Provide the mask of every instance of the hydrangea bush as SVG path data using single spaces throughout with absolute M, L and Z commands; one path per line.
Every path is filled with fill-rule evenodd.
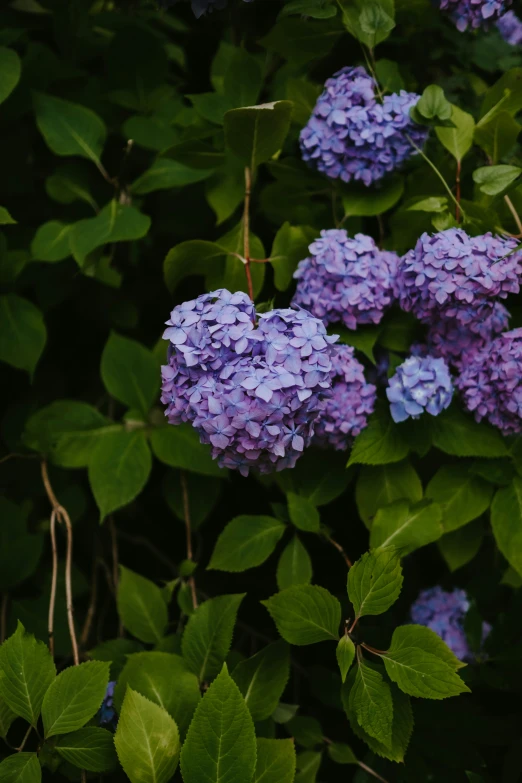
M 324 783 L 338 781 L 401 783 L 514 783 L 520 776 L 520 604 L 522 581 L 522 317 L 521 54 L 517 47 L 521 3 L 433 0 L 254 0 L 16 1 L 0 8 L 0 152 L 3 188 L 0 198 L 0 360 L 3 372 L 0 466 L 0 783 L 99 780 L 120 783 Z

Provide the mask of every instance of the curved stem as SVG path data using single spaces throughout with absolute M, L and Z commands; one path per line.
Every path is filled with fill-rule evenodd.
M 408 141 L 413 147 L 429 165 L 443 184 L 445 189 L 457 208 L 458 207 L 463 218 L 465 218 L 465 213 L 442 174 L 431 160 L 427 156 L 421 148 L 408 136 L 407 137 Z
M 352 562 L 346 553 L 344 549 L 341 544 L 340 544 L 330 536 L 326 535 L 326 539 L 337 549 L 344 559 L 349 569 L 352 567 Z
M 513 217 L 518 229 L 520 235 L 522 235 L 522 222 L 518 213 L 512 201 L 508 195 L 504 195 L 504 199 Z
M 48 643 L 51 656 L 54 657 L 54 616 L 56 596 L 58 562 L 56 538 L 56 510 L 53 508 L 50 521 L 50 534 L 52 550 L 52 573 L 48 617 Z
M 248 293 L 251 300 L 254 301 L 253 285 L 250 266 L 250 208 L 251 186 L 251 171 L 248 165 L 245 169 L 245 192 L 243 218 L 243 252 L 245 271 L 247 282 Z

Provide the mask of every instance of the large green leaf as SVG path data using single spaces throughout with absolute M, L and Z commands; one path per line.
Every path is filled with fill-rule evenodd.
M 387 547 L 392 546 L 401 550 L 401 554 L 406 554 L 437 540 L 443 535 L 444 531 L 442 523 L 442 508 L 436 503 L 425 501 L 412 505 L 403 499 L 386 506 L 380 508 L 373 521 L 370 538 L 370 546 L 375 547 Z
M 507 452 L 506 446 L 498 430 L 484 423 L 478 423 L 454 407 L 433 419 L 432 423 L 433 444 L 442 451 L 448 454 L 464 457 L 474 456 L 481 457 L 498 457 L 505 456 Z
M 31 243 L 31 255 L 34 260 L 49 262 L 57 262 L 66 258 L 71 255 L 69 239 L 72 225 L 53 220 L 40 225 Z
M 276 574 L 277 584 L 280 591 L 295 585 L 304 584 L 309 584 L 312 578 L 312 566 L 310 557 L 305 547 L 296 534 L 286 546 L 279 559 Z
M 201 604 L 189 620 L 182 639 L 182 648 L 183 656 L 189 667 L 197 676 L 200 682 L 211 680 L 218 674 L 228 654 L 231 644 L 237 613 L 245 594 L 220 595 Z
M 3 783 L 40 783 L 42 776 L 41 767 L 36 753 L 23 752 L 19 752 L 8 757 L 0 763 L 0 780 Z
M 377 465 L 398 462 L 404 459 L 409 451 L 409 445 L 398 426 L 393 421 L 387 410 L 383 407 L 379 407 L 371 416 L 366 427 L 356 438 L 354 442 L 348 465 L 354 464 Z
M 356 182 L 342 187 L 342 200 L 344 213 L 347 217 L 380 215 L 395 206 L 402 196 L 404 189 L 404 181 L 402 177 L 393 176 L 383 182 L 382 186 L 378 188 L 369 188 Z
M 386 39 L 395 25 L 395 13 L 394 0 L 347 0 L 338 0 L 343 16 L 343 21 L 348 31 L 362 43 L 372 49 L 379 43 Z
M 307 498 L 292 492 L 287 493 L 288 508 L 290 519 L 294 526 L 301 530 L 309 532 L 319 532 L 320 526 L 320 515 L 315 505 Z
M 143 431 L 131 431 L 122 430 L 109 433 L 98 441 L 89 458 L 89 482 L 100 512 L 101 520 L 114 511 L 131 502 L 141 491 L 147 482 L 152 466 L 151 454 Z
M 306 645 L 325 640 L 338 639 L 341 616 L 341 607 L 339 601 L 323 587 L 313 585 L 297 585 L 286 589 L 261 602 L 265 605 L 273 619 L 281 636 L 289 643 L 297 645 Z
M 499 489 L 494 498 L 491 509 L 491 523 L 496 542 L 499 549 L 510 564 L 518 574 L 522 575 L 522 478 L 515 477 L 509 486 Z
M 136 637 L 145 643 L 154 643 L 159 641 L 165 633 L 168 621 L 167 608 L 160 588 L 151 581 L 127 568 L 120 566 L 120 576 L 117 599 L 119 615 L 124 626 Z
M 217 541 L 209 564 L 206 568 L 231 572 L 240 572 L 262 564 L 272 553 L 286 529 L 285 525 L 275 518 L 266 516 L 252 516 L 244 515 L 235 518 L 224 528 Z
M 377 670 L 365 664 L 361 661 L 358 665 L 354 683 L 350 691 L 349 704 L 349 710 L 354 713 L 361 728 L 368 734 L 376 739 L 387 748 L 392 748 L 393 704 L 390 687 Z
M 488 119 L 498 114 L 500 111 L 507 112 L 513 116 L 517 114 L 522 107 L 522 68 L 513 68 L 502 75 L 495 84 L 488 89 L 485 93 L 480 112 L 481 120 Z
M 29 534 L 26 529 L 27 525 L 25 516 L 17 505 L 5 498 L 0 498 L 0 590 L 5 592 L 27 579 L 35 570 L 41 557 L 43 545 L 43 534 Z
M 134 340 L 112 333 L 105 346 L 101 359 L 101 375 L 107 391 L 115 398 L 129 407 L 136 409 L 147 415 L 158 394 L 160 382 L 160 364 L 153 352 Z
M 18 83 L 20 79 L 22 69 L 20 59 L 17 53 L 13 50 L 0 45 L 0 103 L 6 100 Z
M 486 166 L 475 169 L 473 173 L 473 179 L 481 192 L 487 195 L 494 196 L 498 195 L 504 191 L 517 180 L 522 172 L 521 168 L 517 166 L 507 165 L 498 165 Z
M 19 622 L 15 633 L 0 646 L 0 697 L 15 714 L 23 718 L 32 725 L 36 726 L 46 691 L 54 680 L 56 675 L 55 665 L 48 649 L 44 643 L 35 639 L 34 635 L 26 632 L 23 625 Z
M 165 709 L 174 719 L 183 738 L 200 699 L 198 679 L 190 670 L 181 656 L 160 651 L 136 652 L 128 656 L 127 661 L 118 678 L 114 694 L 114 703 L 116 710 L 120 713 L 127 686 Z
M 288 680 L 290 669 L 289 647 L 284 641 L 279 641 L 267 646 L 250 658 L 240 662 L 232 672 L 232 676 L 243 696 L 254 721 L 262 721 L 271 716 L 278 704 Z
M 141 239 L 147 234 L 151 224 L 150 218 L 140 212 L 134 207 L 118 203 L 116 200 L 112 200 L 102 209 L 96 217 L 84 219 L 74 224 L 70 234 L 70 244 L 73 256 L 79 265 L 83 268 L 86 258 L 90 253 L 106 244 L 111 243 Z
M 386 465 L 370 466 L 364 465 L 361 469 L 356 483 L 355 496 L 359 513 L 367 527 L 371 528 L 373 519 L 380 508 L 401 499 L 407 500 L 414 503 L 422 499 L 422 486 L 419 476 L 409 461 L 404 461 Z
M 139 694 L 128 688 L 123 703 L 114 740 L 120 763 L 132 783 L 167 783 L 173 776 L 178 764 L 180 749 L 179 733 L 175 722 L 166 710 Z
M 96 713 L 100 707 L 104 698 L 109 680 L 109 664 L 101 661 L 89 661 L 68 668 L 62 671 L 51 684 L 45 695 L 42 706 L 42 717 L 46 739 L 55 735 L 73 732 L 83 727 Z
M 98 115 L 86 107 L 52 96 L 37 92 L 34 97 L 34 105 L 37 125 L 51 151 L 60 156 L 80 156 L 91 160 L 99 165 L 101 156 L 107 133 L 105 125 Z
M 456 530 L 479 516 L 486 511 L 489 506 L 493 492 L 493 487 L 485 481 L 470 472 L 469 466 L 464 464 L 443 465 L 427 485 L 426 496 L 434 500 L 442 508 L 442 524 L 445 532 Z
M 500 111 L 491 116 L 481 119 L 475 127 L 474 140 L 486 153 L 494 164 L 495 164 L 511 151 L 515 144 L 522 126 L 518 123 L 510 113 L 506 111 Z
M 95 727 L 86 727 L 72 733 L 61 736 L 55 746 L 57 751 L 64 759 L 78 768 L 100 773 L 112 770 L 117 767 L 117 760 L 112 733 L 106 729 Z
M 257 166 L 273 157 L 282 147 L 290 126 L 292 107 L 291 102 L 283 100 L 256 106 L 234 109 L 226 113 L 224 119 L 225 141 L 228 148 L 244 162 L 253 172 Z
M 162 462 L 172 467 L 184 469 L 207 476 L 215 476 L 223 478 L 227 477 L 227 471 L 219 467 L 216 461 L 212 459 L 210 449 L 208 445 L 201 444 L 198 433 L 190 424 L 182 424 L 177 426 L 167 425 L 154 428 L 150 435 L 150 443 L 155 456 Z
M 41 311 L 30 301 L 15 294 L 7 294 L 0 297 L 0 361 L 4 361 L 16 368 L 25 370 L 32 375 L 46 344 L 47 333 Z
M 0 738 L 5 739 L 10 728 L 10 727 L 17 716 L 15 714 L 10 708 L 5 701 L 1 695 L 0 698 Z
M 485 533 L 485 526 L 482 520 L 477 520 L 446 534 L 436 543 L 450 571 L 454 571 L 470 562 L 477 554 L 481 546 Z
M 274 239 L 270 255 L 272 266 L 274 270 L 274 284 L 279 291 L 284 291 L 290 286 L 293 274 L 299 262 L 308 256 L 308 248 L 310 244 L 316 237 L 316 230 L 307 226 L 292 226 L 289 222 L 285 222 L 278 231 Z
M 292 739 L 275 739 L 257 738 L 257 759 L 254 777 L 252 783 L 293 783 L 296 769 L 296 757 L 294 743 Z
M 466 666 L 466 664 L 459 660 L 440 637 L 440 636 L 428 627 L 415 624 L 411 624 L 397 627 L 393 633 L 391 649 L 396 650 L 405 647 L 417 647 L 426 651 L 426 652 L 435 654 L 440 658 L 455 671 Z
M 170 291 L 174 291 L 181 280 L 185 277 L 193 275 L 206 275 L 211 264 L 215 263 L 226 255 L 227 251 L 217 243 L 204 240 L 190 240 L 177 245 L 169 251 L 164 261 L 164 277 L 166 286 Z
M 434 130 L 439 140 L 458 162 L 460 163 L 466 154 L 472 147 L 475 127 L 475 122 L 472 115 L 464 111 L 455 105 L 452 105 L 451 121 L 455 127 L 438 127 Z
M 196 711 L 181 752 L 181 767 L 184 783 L 220 783 L 225 780 L 229 783 L 243 783 L 252 779 L 256 765 L 256 742 L 253 722 L 249 711 L 239 690 L 224 665 L 221 672 L 210 686 Z
M 192 168 L 177 161 L 162 157 L 154 162 L 152 166 L 135 180 L 132 184 L 130 190 L 137 195 L 143 195 L 160 190 L 169 190 L 173 188 L 186 186 L 206 179 L 212 175 L 212 169 L 206 170 L 198 168 Z
M 348 594 L 354 608 L 357 617 L 382 614 L 395 603 L 400 593 L 403 581 L 402 570 L 397 551 L 394 546 L 365 553 L 351 568 L 348 575 Z
M 322 753 L 317 751 L 305 751 L 298 754 L 296 760 L 296 772 L 295 783 L 316 783 L 317 778 L 316 777 L 322 762 Z

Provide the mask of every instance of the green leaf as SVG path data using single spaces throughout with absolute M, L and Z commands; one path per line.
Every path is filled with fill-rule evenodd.
M 339 638 L 339 627 L 341 616 L 341 607 L 339 601 L 323 587 L 308 585 L 298 585 L 287 588 L 261 603 L 267 608 L 275 623 L 280 634 L 287 642 L 297 645 L 305 645 L 327 640 Z
M 399 176 L 392 176 L 383 182 L 382 186 L 378 188 L 371 188 L 355 183 L 342 186 L 342 200 L 345 216 L 349 217 L 360 216 L 374 216 L 383 214 L 395 206 L 402 196 L 404 189 L 404 179 Z
M 185 734 L 200 699 L 199 684 L 197 678 L 190 670 L 181 656 L 159 651 L 150 651 L 131 654 L 118 678 L 114 693 L 114 703 L 116 710 L 120 713 L 127 686 L 166 710 L 174 718 L 182 738 Z
M 355 645 L 349 636 L 346 633 L 339 641 L 336 652 L 337 661 L 340 669 L 342 682 L 344 683 L 349 670 L 353 662 L 355 655 Z
M 335 332 L 339 334 L 340 339 L 340 343 L 353 346 L 356 350 L 361 351 L 375 365 L 374 347 L 378 340 L 380 333 L 380 327 L 365 326 L 360 327 L 356 330 L 351 330 L 335 325 Z
M 489 507 L 493 491 L 492 486 L 472 473 L 468 465 L 462 464 L 443 465 L 427 485 L 426 492 L 426 497 L 431 498 L 442 508 L 442 524 L 445 532 L 453 531 L 465 525 L 485 512 Z
M 219 225 L 232 216 L 243 201 L 244 197 L 244 175 L 243 170 L 236 158 L 231 155 L 233 162 L 229 161 L 224 169 L 217 171 L 214 175 L 208 182 L 205 189 L 207 201 L 215 213 L 217 220 L 217 225 Z
M 141 491 L 147 482 L 151 469 L 151 454 L 143 432 L 123 430 L 109 433 L 97 443 L 90 456 L 88 473 L 90 485 L 100 512 L 101 520 L 114 511 L 130 503 Z
M 281 640 L 267 646 L 250 658 L 240 662 L 232 672 L 232 677 L 242 694 L 254 721 L 263 721 L 272 715 L 278 704 L 288 680 L 290 669 L 289 646 Z
M 47 338 L 46 329 L 41 311 L 31 302 L 14 294 L 8 294 L 0 297 L 0 361 L 4 361 L 16 368 L 25 370 L 32 375 L 43 351 Z
M 425 88 L 421 97 L 418 101 L 415 106 L 410 109 L 410 113 L 414 121 L 423 124 L 439 126 L 451 124 L 453 107 L 445 97 L 443 89 L 439 85 L 431 84 Z
M 106 729 L 94 727 L 87 727 L 60 737 L 55 747 L 59 754 L 68 762 L 81 769 L 99 773 L 115 769 L 117 765 L 117 760 L 112 733 Z
M 497 115 L 500 111 L 507 112 L 514 117 L 522 108 L 522 67 L 514 68 L 503 74 L 493 86 L 489 88 L 485 94 L 480 113 L 481 120 L 488 119 Z
M 379 549 L 365 553 L 351 568 L 348 575 L 348 595 L 356 613 L 357 618 L 369 615 L 378 615 L 383 613 L 395 603 L 401 591 L 403 579 L 402 570 L 397 552 L 394 547 Z
M 225 780 L 229 783 L 243 783 L 252 779 L 256 765 L 256 742 L 253 722 L 239 689 L 230 676 L 224 664 L 221 672 L 210 686 L 196 711 L 181 752 L 181 769 L 184 783 L 199 783 L 204 780 L 208 783 L 220 783 Z
M 17 85 L 20 79 L 21 73 L 21 62 L 17 53 L 13 50 L 0 45 L 0 103 L 6 100 Z
M 284 18 L 279 21 L 259 43 L 271 51 L 275 52 L 295 65 L 303 65 L 312 60 L 321 58 L 331 52 L 332 48 L 342 35 L 343 31 L 336 19 L 328 20 L 314 20 L 295 18 Z
M 309 81 L 303 78 L 289 78 L 286 84 L 286 98 L 293 103 L 292 123 L 301 127 L 306 124 L 312 113 L 317 100 L 322 90 L 320 86 Z
M 294 744 L 292 739 L 273 739 L 257 738 L 257 759 L 253 783 L 293 783 L 296 769 L 296 757 Z
M 359 513 L 366 526 L 370 528 L 375 515 L 380 508 L 401 499 L 407 500 L 413 503 L 421 500 L 423 494 L 421 481 L 417 473 L 409 461 L 402 461 L 395 463 L 379 466 L 363 466 L 358 477 L 355 492 L 356 501 Z
M 166 286 L 171 292 L 175 290 L 179 282 L 186 277 L 192 275 L 205 275 L 209 268 L 210 264 L 215 264 L 217 260 L 224 257 L 227 253 L 226 249 L 217 243 L 200 240 L 191 240 L 177 245 L 169 251 L 164 262 L 164 277 Z
M 299 705 L 288 704 L 280 702 L 272 715 L 274 722 L 278 724 L 286 724 L 293 718 L 294 718 L 299 708 Z
M 175 722 L 166 710 L 153 703 L 143 696 L 128 688 L 123 703 L 114 740 L 117 754 L 121 765 L 132 783 L 167 783 L 173 776 L 178 764 L 180 749 L 179 733 Z
M 296 534 L 283 550 L 278 563 L 276 577 L 279 590 L 283 590 L 288 587 L 301 584 L 309 584 L 312 577 L 312 566 L 309 554 Z
M 436 543 L 450 571 L 454 571 L 470 562 L 478 552 L 484 537 L 485 531 L 483 522 L 479 520 L 446 534 Z
M 219 467 L 216 461 L 212 460 L 210 448 L 206 445 L 201 444 L 196 431 L 189 423 L 175 426 L 170 425 L 154 428 L 150 434 L 150 442 L 154 455 L 162 462 L 172 467 L 184 469 L 207 476 L 216 476 L 222 478 L 227 477 L 227 471 Z
M 260 565 L 271 555 L 280 539 L 285 531 L 286 526 L 273 517 L 244 515 L 235 518 L 227 524 L 217 540 L 210 562 L 207 568 L 231 572 L 241 572 L 253 567 Z
M 248 294 L 244 265 L 236 256 L 244 253 L 244 238 L 243 221 L 241 220 L 235 227 L 219 239 L 219 243 L 227 252 L 227 257 L 212 265 L 206 276 L 206 286 L 212 290 L 222 286 L 231 291 L 243 291 Z M 266 270 L 266 264 L 260 263 L 254 263 L 251 267 L 251 273 L 255 298 L 262 289 Z M 263 244 L 257 236 L 250 232 L 250 254 L 252 258 L 264 259 L 266 255 Z
M 31 243 L 31 253 L 33 260 L 49 262 L 57 262 L 66 258 L 71 255 L 69 239 L 72 226 L 58 221 L 49 221 L 39 227 Z
M 397 93 L 405 87 L 404 81 L 401 75 L 398 62 L 382 58 L 375 63 L 375 73 L 382 91 L 388 91 L 393 93 Z
M 147 234 L 151 224 L 150 218 L 131 206 L 120 204 L 113 199 L 93 218 L 88 218 L 75 223 L 70 235 L 70 243 L 73 256 L 82 268 L 89 253 L 106 244 L 111 243 L 141 239 Z
M 442 508 L 436 503 L 424 501 L 413 505 L 404 500 L 398 500 L 392 504 L 379 509 L 374 519 L 371 530 L 370 543 L 371 547 L 387 547 L 392 546 L 401 550 L 401 554 L 406 554 L 437 540 L 443 535 L 444 531 L 442 523 Z
M 294 739 L 297 744 L 307 748 L 314 748 L 323 743 L 323 732 L 319 721 L 314 718 L 303 716 L 298 716 L 291 719 L 286 726 L 287 731 L 291 733 Z
M 273 157 L 282 147 L 289 129 L 292 110 L 292 104 L 288 101 L 278 101 L 271 103 L 227 111 L 224 120 L 225 140 L 227 147 L 253 171 L 257 166 Z
M 393 634 L 390 651 L 395 651 L 402 648 L 413 647 L 419 648 L 429 653 L 436 655 L 455 671 L 456 671 L 466 666 L 466 664 L 459 660 L 440 637 L 437 633 L 425 626 L 414 624 L 411 624 L 397 627 Z
M 395 25 L 394 16 L 395 18 L 394 0 L 370 0 L 337 0 L 343 15 L 343 21 L 348 31 L 362 43 L 372 49 L 379 43 L 385 40 Z
M 4 700 L 0 695 L 0 738 L 5 739 L 10 728 L 13 722 L 17 717 Z
M 349 711 L 354 713 L 361 728 L 368 734 L 376 739 L 387 748 L 392 749 L 393 705 L 390 687 L 379 672 L 365 664 L 361 661 L 358 666 L 354 683 L 350 691 L 349 702 Z
M 27 534 L 27 525 L 25 516 L 17 505 L 2 496 L 0 500 L 0 590 L 5 592 L 22 582 L 34 573 L 40 559 L 43 547 L 43 534 Z
M 116 638 L 102 642 L 94 648 L 88 652 L 89 657 L 94 660 L 106 661 L 110 663 L 110 680 L 117 680 L 126 663 L 128 656 L 143 649 L 141 644 L 134 640 L 123 638 Z
M 102 353 L 100 370 L 103 382 L 110 395 L 129 407 L 136 409 L 147 415 L 158 395 L 160 380 L 160 364 L 153 352 L 134 340 L 122 336 L 112 332 Z
M 368 425 L 356 438 L 354 442 L 348 465 L 359 463 L 363 464 L 378 465 L 402 461 L 406 457 L 409 451 L 409 446 L 399 428 L 393 421 L 389 413 L 383 406 L 379 406 L 368 420 Z
M 358 764 L 358 761 L 350 746 L 344 743 L 333 742 L 327 745 L 327 751 L 331 760 L 339 764 Z
M 288 507 L 290 518 L 295 527 L 301 530 L 309 532 L 318 532 L 320 528 L 320 515 L 315 505 L 308 499 L 289 491 L 287 494 Z
M 100 165 L 100 159 L 107 133 L 105 125 L 98 115 L 86 107 L 52 96 L 37 92 L 34 97 L 34 105 L 37 125 L 51 151 L 57 155 L 64 156 L 79 156 L 92 160 L 95 164 Z
M 417 646 L 395 646 L 393 637 L 391 649 L 382 656 L 388 676 L 399 686 L 404 693 L 421 698 L 442 699 L 460 694 L 464 692 L 470 692 L 468 688 L 456 673 L 453 666 L 447 663 L 440 653 L 440 647 L 434 643 L 426 645 L 426 636 L 423 640 L 423 647 Z
M 487 195 L 494 196 L 498 195 L 508 188 L 522 173 L 522 169 L 518 166 L 506 165 L 495 165 L 480 167 L 473 172 L 473 180 L 479 186 L 479 190 Z
M 77 201 L 82 201 L 88 203 L 96 212 L 98 207 L 90 192 L 90 179 L 83 165 L 75 161 L 70 161 L 60 166 L 58 166 L 50 176 L 46 178 L 45 185 L 47 195 L 54 200 L 61 204 L 71 204 Z M 51 221 L 52 224 L 57 221 Z
M 491 524 L 496 543 L 500 551 L 518 574 L 522 575 L 522 478 L 515 477 L 509 486 L 499 489 L 494 497 L 491 509 Z
M 8 210 L 4 207 L 0 207 L 0 225 L 12 225 L 17 224 L 17 221 L 13 219 Z
M 100 707 L 104 698 L 109 679 L 109 664 L 101 661 L 89 661 L 65 669 L 53 681 L 45 694 L 42 706 L 42 716 L 46 739 L 55 735 L 73 732 L 83 727 L 96 713 Z
M 168 622 L 167 608 L 160 588 L 151 581 L 127 568 L 120 566 L 120 576 L 117 599 L 118 613 L 125 628 L 137 638 L 146 643 L 154 643 L 159 641 L 165 633 Z
M 320 19 L 335 16 L 337 10 L 334 4 L 331 3 L 331 0 L 289 0 L 280 11 L 278 19 L 295 14 L 298 15 L 303 15 L 307 17 Z
M 20 752 L 8 757 L 0 763 L 0 780 L 3 783 L 40 783 L 42 776 L 41 767 L 36 753 Z
M 169 190 L 173 188 L 180 188 L 201 181 L 210 177 L 213 173 L 211 169 L 192 168 L 177 161 L 166 157 L 162 157 L 154 162 L 152 166 L 135 180 L 130 187 L 131 192 L 137 195 L 143 195 L 160 190 Z
M 487 116 L 478 122 L 475 128 L 474 140 L 486 153 L 492 161 L 495 164 L 512 150 L 516 142 L 522 126 L 518 123 L 510 113 L 506 111 L 500 111 L 492 116 Z
M 305 226 L 291 226 L 289 222 L 285 222 L 278 231 L 274 239 L 270 255 L 272 266 L 274 270 L 274 284 L 279 291 L 285 291 L 290 285 L 299 261 L 307 257 L 309 244 L 315 239 L 316 233 L 315 229 Z
M 192 170 L 199 169 L 209 172 L 209 170 L 221 167 L 226 161 L 226 155 L 221 151 L 216 149 L 209 143 L 201 139 L 189 139 L 178 143 L 163 151 L 161 157 L 164 158 L 169 158 L 188 167 Z M 243 188 L 244 191 L 244 182 L 242 182 Z
M 189 498 L 192 531 L 198 530 L 200 526 L 209 516 L 220 498 L 223 486 L 222 482 L 215 478 L 198 476 L 194 473 L 186 473 L 185 476 Z M 171 509 L 178 519 L 184 522 L 185 514 L 182 483 L 180 475 L 176 472 L 167 471 L 164 478 L 163 487 L 165 499 Z
M 47 647 L 44 643 L 36 640 L 33 634 L 27 633 L 19 621 L 16 632 L 0 646 L 0 697 L 15 714 L 23 718 L 33 726 L 36 726 L 40 713 L 45 693 L 55 678 L 56 674 L 55 665 Z
M 507 451 L 506 446 L 498 430 L 484 423 L 478 423 L 469 416 L 456 409 L 451 409 L 432 419 L 433 444 L 442 451 L 452 455 L 464 457 L 474 456 L 481 457 L 501 457 L 506 455 Z
M 437 127 L 435 132 L 439 140 L 458 162 L 461 162 L 463 158 L 472 147 L 475 127 L 475 122 L 473 116 L 462 110 L 458 106 L 452 105 L 451 120 L 455 127 Z
M 297 773 L 295 779 L 295 783 L 316 783 L 316 776 L 321 765 L 322 757 L 322 753 L 315 751 L 305 751 L 297 754 L 296 763 Z
M 183 656 L 189 667 L 197 676 L 200 682 L 209 681 L 215 678 L 221 669 L 230 649 L 237 613 L 245 594 L 238 594 L 222 595 L 208 600 L 201 604 L 189 620 L 182 639 L 182 650 Z

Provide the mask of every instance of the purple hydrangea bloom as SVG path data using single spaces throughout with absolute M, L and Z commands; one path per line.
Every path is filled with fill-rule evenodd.
M 98 713 L 98 721 L 99 725 L 110 725 L 114 726 L 116 721 L 116 713 L 113 705 L 114 689 L 116 684 L 115 680 L 108 683 L 104 699 Z
M 315 424 L 315 432 L 313 443 L 323 447 L 331 446 L 337 450 L 346 450 L 351 444 L 353 439 L 366 427 L 368 415 L 372 413 L 375 406 L 376 388 L 365 380 L 363 367 L 355 357 L 353 347 L 346 345 L 340 345 L 332 359 L 332 396 L 327 399 L 325 409 Z
M 393 282 L 400 258 L 393 252 L 380 250 L 372 238 L 360 233 L 351 239 L 345 229 L 330 229 L 321 231 L 321 236 L 309 246 L 310 256 L 300 262 L 294 276 L 298 280 L 297 287 L 292 303 L 307 309 L 326 324 L 341 321 L 350 329 L 356 329 L 359 324 L 378 324 L 393 300 Z
M 494 236 L 489 232 L 481 236 L 471 237 L 461 228 L 450 228 L 432 235 L 425 233 L 418 240 L 416 246 L 401 259 L 395 281 L 395 293 L 403 310 L 412 312 L 422 322 L 431 324 L 435 318 L 451 319 L 472 331 L 480 331 L 480 325 L 494 312 L 495 298 L 506 298 L 509 293 L 519 293 L 522 271 L 522 251 L 507 255 L 519 244 L 513 239 Z
M 258 325 L 253 324 L 256 317 L 254 306 L 246 294 L 239 292 L 234 294 L 222 289 L 177 306 L 172 312 L 163 337 L 170 342 L 168 364 L 162 368 L 162 402 L 167 405 L 165 414 L 172 425 L 188 421 L 198 432 L 201 442 L 212 445 L 212 454 L 221 467 L 237 469 L 246 477 L 251 467 L 265 473 L 293 466 L 313 437 L 315 421 L 324 408 L 326 398 L 331 394 L 332 357 L 336 350 L 332 344 L 338 339 L 327 335 L 324 324 L 304 310 L 280 309 L 257 315 Z
M 522 22 L 513 11 L 509 11 L 502 16 L 501 16 L 496 25 L 503 39 L 512 46 L 517 46 L 522 44 Z
M 399 166 L 415 152 L 407 136 L 418 146 L 422 146 L 427 138 L 428 129 L 414 123 L 410 117 L 410 110 L 417 102 L 420 96 L 402 90 L 397 94 L 385 95 L 381 103 L 375 95 L 375 83 L 363 67 L 345 67 L 326 81 L 324 90 L 318 99 L 310 119 L 299 135 L 303 159 L 331 178 L 340 178 L 344 181 L 360 180 L 368 186 Z
M 440 0 L 440 6 L 441 10 L 449 13 L 459 31 L 463 32 L 469 27 L 473 29 L 484 27 L 488 27 L 506 13 L 508 7 L 512 4 L 512 0 Z
M 469 359 L 456 380 L 456 385 L 460 392 L 466 406 L 474 414 L 477 422 L 485 418 L 493 425 L 497 427 L 506 435 L 522 433 L 522 328 L 517 328 L 500 335 Z
M 439 585 L 422 591 L 411 607 L 410 612 L 411 621 L 416 624 L 428 627 L 439 635 L 456 657 L 463 661 L 472 660 L 474 656 L 469 647 L 464 629 L 464 619 L 470 605 L 466 592 L 461 589 L 455 589 L 451 592 L 444 591 Z M 484 641 L 491 629 L 490 625 L 484 621 L 482 628 L 482 640 Z
M 393 420 L 398 423 L 410 418 L 417 418 L 425 411 L 433 416 L 437 416 L 450 405 L 453 394 L 453 386 L 450 374 L 444 359 L 431 357 L 433 356 L 411 356 L 398 366 L 394 375 L 390 378 L 386 394 L 390 404 L 390 410 Z

